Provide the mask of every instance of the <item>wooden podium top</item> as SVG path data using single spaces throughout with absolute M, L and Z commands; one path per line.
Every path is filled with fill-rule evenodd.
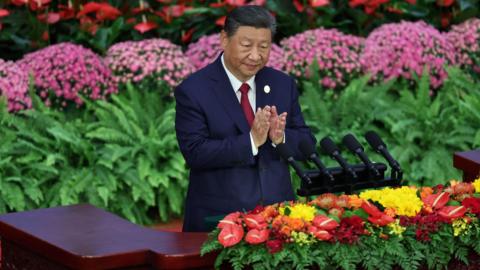
M 200 247 L 207 237 L 207 233 L 182 233 L 157 231 L 139 226 L 129 222 L 115 215 L 88 204 L 77 205 L 36 210 L 24 212 L 12 213 L 0 216 L 0 236 L 62 265 L 75 269 L 93 269 L 120 268 L 132 266 L 149 265 L 154 269 L 185 269 L 201 267 L 212 267 L 215 258 L 211 255 L 200 257 Z
M 453 163 L 454 167 L 459 169 L 463 171 L 464 175 L 464 181 L 472 181 L 480 175 L 480 149 L 476 150 L 462 152 L 458 152 L 454 153 Z

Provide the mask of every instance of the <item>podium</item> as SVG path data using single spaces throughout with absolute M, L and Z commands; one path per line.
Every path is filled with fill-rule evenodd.
M 0 234 L 2 249 L 2 270 L 20 269 L 31 270 L 102 269 L 127 269 L 131 270 L 148 269 L 210 269 L 213 265 L 216 255 L 210 254 L 200 258 L 200 247 L 207 237 L 207 233 L 189 233 L 163 232 L 139 226 L 129 222 L 117 216 L 88 204 L 77 205 L 6 214 L 0 216 Z
M 453 162 L 454 167 L 463 171 L 463 182 L 471 182 L 480 176 L 480 149 L 477 150 L 454 153 Z

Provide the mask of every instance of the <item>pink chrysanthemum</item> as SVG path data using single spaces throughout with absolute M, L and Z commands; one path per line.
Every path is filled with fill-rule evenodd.
M 429 73 L 431 86 L 435 89 L 439 87 L 443 82 L 447 76 L 445 65 L 451 65 L 455 63 L 454 49 L 444 36 L 436 29 L 422 21 L 417 22 L 406 22 L 386 24 L 378 28 L 371 33 L 366 40 L 364 52 L 360 60 L 364 71 L 371 73 L 374 79 L 379 81 L 402 77 L 408 80 L 412 80 L 412 73 L 421 76 L 425 67 Z
M 0 96 L 5 96 L 7 100 L 8 111 L 12 112 L 16 112 L 21 110 L 26 109 L 31 107 L 31 100 L 28 94 L 28 74 L 23 70 L 15 63 L 10 61 L 5 61 L 0 58 Z
M 161 39 L 149 39 L 140 41 L 128 41 L 116 44 L 109 48 L 105 59 L 107 63 L 112 70 L 116 81 L 123 84 L 129 81 L 136 83 L 146 80 L 150 80 L 158 82 L 165 81 L 169 87 L 175 87 L 187 76 L 193 72 L 193 67 L 182 52 L 180 47 L 167 40 Z
M 348 82 L 361 75 L 361 67 L 359 63 L 359 58 L 363 47 L 364 39 L 350 35 L 346 35 L 335 29 L 326 30 L 328 29 L 318 28 L 320 29 L 309 30 L 286 39 L 281 42 L 282 47 L 285 53 L 285 70 L 290 74 L 297 77 L 310 78 L 310 67 L 315 59 L 318 63 L 319 69 L 320 82 L 325 88 L 332 89 L 337 89 L 345 86 Z
M 472 18 L 459 25 L 452 26 L 452 28 L 446 35 L 447 39 L 453 46 L 455 50 L 456 54 L 456 59 L 458 64 L 465 68 L 471 69 L 476 72 L 480 74 L 480 19 L 476 18 Z
M 112 78 L 111 72 L 107 66 L 103 62 L 102 58 L 90 50 L 78 45 L 67 43 L 59 43 L 26 55 L 18 62 L 19 66 L 33 75 L 36 89 L 40 96 L 45 102 L 47 106 L 54 105 L 58 105 L 62 107 L 66 107 L 68 103 L 74 103 L 78 106 L 83 104 L 81 97 L 88 98 L 93 100 L 106 98 L 109 94 L 117 92 L 117 87 Z
M 192 63 L 196 70 L 200 69 L 204 67 L 215 60 L 221 52 L 222 50 L 220 43 L 220 34 L 214 34 L 207 36 L 201 37 L 198 41 L 189 45 L 187 50 L 185 54 L 190 61 Z M 272 44 L 269 60 L 267 66 L 280 70 L 283 70 L 283 49 L 276 44 Z

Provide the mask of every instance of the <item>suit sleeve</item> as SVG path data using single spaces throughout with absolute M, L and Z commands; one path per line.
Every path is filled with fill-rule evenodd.
M 176 111 L 175 125 L 177 138 L 179 146 L 188 166 L 193 169 L 208 169 L 225 168 L 244 165 L 252 165 L 255 161 L 252 153 L 249 133 L 241 134 L 220 139 L 216 139 L 210 138 L 206 118 L 202 109 L 181 85 L 175 89 Z
M 285 131 L 285 139 L 286 143 L 290 145 L 295 154 L 294 158 L 297 160 L 304 160 L 305 158 L 300 151 L 298 146 L 300 141 L 305 140 L 309 141 L 313 144 L 316 145 L 316 140 L 308 126 L 305 123 L 300 107 L 298 97 L 298 92 L 295 81 L 292 77 L 291 80 L 290 96 L 291 104 L 291 110 L 287 116 L 287 121 Z

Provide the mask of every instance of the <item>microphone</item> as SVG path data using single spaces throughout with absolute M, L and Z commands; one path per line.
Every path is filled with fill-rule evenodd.
M 305 139 L 304 139 L 300 141 L 299 146 L 300 151 L 310 160 L 315 164 L 322 174 L 328 177 L 331 182 L 335 181 L 333 176 L 327 169 L 318 157 L 318 156 L 315 150 L 314 146 Z
M 300 167 L 293 157 L 293 153 L 291 149 L 285 143 L 281 143 L 276 146 L 276 148 L 281 157 L 289 163 L 294 169 L 297 175 L 309 185 L 313 183 L 311 180 L 308 176 Z
M 348 134 L 343 137 L 342 141 L 343 143 L 352 153 L 356 154 L 367 167 L 370 171 L 374 172 L 377 177 L 381 174 L 379 172 L 367 156 L 364 151 L 364 149 L 355 137 L 351 134 Z
M 380 153 L 388 162 L 391 167 L 397 171 L 401 172 L 401 169 L 399 163 L 392 157 L 387 149 L 386 145 L 376 132 L 372 131 L 368 131 L 365 135 L 365 137 L 370 146 L 378 153 Z
M 356 174 L 351 167 L 341 155 L 339 150 L 338 148 L 332 140 L 327 136 L 320 141 L 321 148 L 330 156 L 338 162 L 343 169 L 345 171 L 349 173 L 353 178 L 357 178 Z

